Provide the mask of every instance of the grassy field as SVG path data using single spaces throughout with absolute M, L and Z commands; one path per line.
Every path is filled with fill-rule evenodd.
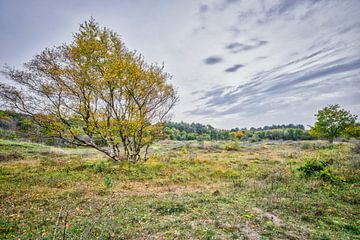
M 0 140 L 0 239 L 360 239 L 360 189 L 360 155 L 354 151 L 352 143 L 340 143 L 330 146 L 325 142 L 267 142 L 253 143 L 241 142 L 239 146 L 231 147 L 227 142 L 179 142 L 165 141 L 152 146 L 152 157 L 144 164 L 132 165 L 114 163 L 92 149 L 57 148 L 29 143 Z

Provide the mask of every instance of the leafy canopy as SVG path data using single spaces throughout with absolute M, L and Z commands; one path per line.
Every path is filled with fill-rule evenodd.
M 333 104 L 335 105 L 330 105 L 320 110 L 314 115 L 318 118 L 314 126 L 310 130 L 310 134 L 315 137 L 320 137 L 328 139 L 331 143 L 336 138 L 343 135 L 346 129 L 352 126 L 354 126 L 357 118 L 357 116 L 352 114 L 348 111 L 342 108 L 337 104 Z
M 147 64 L 142 56 L 134 51 L 128 50 L 117 34 L 106 28 L 102 28 L 92 19 L 80 25 L 79 31 L 75 33 L 72 43 L 46 49 L 23 66 L 24 70 L 17 70 L 6 66 L 3 72 L 12 81 L 12 85 L 0 84 L 1 92 L 0 97 L 8 108 L 15 109 L 32 117 L 39 124 L 48 129 L 49 133 L 73 144 L 93 147 L 106 154 L 115 160 L 125 159 L 135 161 L 139 161 L 142 148 L 147 148 L 162 131 L 162 124 L 177 101 L 177 94 L 173 87 L 168 82 L 171 76 L 163 71 L 163 67 L 156 64 Z

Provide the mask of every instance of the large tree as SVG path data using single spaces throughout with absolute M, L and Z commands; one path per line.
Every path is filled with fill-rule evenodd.
M 335 105 L 330 105 L 320 110 L 314 115 L 318 118 L 314 126 L 310 130 L 310 134 L 315 137 L 320 137 L 328 139 L 330 143 L 333 143 L 334 139 L 344 134 L 346 129 L 350 127 L 355 125 L 357 117 L 356 115 L 352 115 L 349 111 L 341 108 L 338 104 L 333 104 Z
M 162 124 L 177 101 L 177 93 L 169 82 L 170 75 L 163 71 L 163 67 L 156 64 L 147 64 L 142 56 L 134 51 L 128 50 L 117 34 L 106 28 L 102 28 L 92 19 L 80 25 L 79 31 L 73 35 L 73 41 L 68 44 L 46 49 L 27 63 L 22 70 L 5 67 L 3 73 L 11 80 L 11 84 L 0 84 L 0 95 L 3 105 L 8 108 L 17 110 L 30 116 L 50 133 L 72 144 L 92 147 L 104 153 L 116 161 L 125 160 L 135 162 L 146 158 L 147 149 L 154 139 L 162 130 Z

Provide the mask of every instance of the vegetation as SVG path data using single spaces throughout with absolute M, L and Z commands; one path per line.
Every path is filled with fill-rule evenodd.
M 274 124 L 270 126 L 266 126 L 257 128 L 252 127 L 248 130 L 253 131 L 269 130 L 276 129 L 299 129 L 303 130 L 306 128 L 301 124 L 286 124 L 276 125 Z M 235 128 L 230 130 L 233 132 L 235 132 L 239 130 L 239 128 Z M 244 128 L 240 130 L 246 130 L 248 129 Z
M 215 128 L 210 125 L 204 125 L 199 123 L 167 122 L 161 137 L 159 138 L 183 141 L 196 140 L 201 141 L 216 140 L 214 141 L 229 140 L 253 141 L 268 140 L 306 140 L 313 139 L 308 132 L 302 125 L 297 126 L 292 124 L 286 125 L 274 125 L 269 127 L 245 129 L 240 130 L 238 129 L 225 130 Z M 0 137 L 7 139 L 27 139 L 36 142 L 43 143 L 47 143 L 51 145 L 63 145 L 67 143 L 60 139 L 47 134 L 46 130 L 40 127 L 27 115 L 10 111 L 0 111 Z
M 357 117 L 356 115 L 352 115 L 349 111 L 339 108 L 341 107 L 337 104 L 333 105 L 330 105 L 318 111 L 317 115 L 316 113 L 317 120 L 315 124 L 311 129 L 310 134 L 316 137 L 322 137 L 326 139 L 332 143 L 334 139 L 347 133 L 351 135 L 356 135 L 359 130 L 355 128 L 355 125 Z
M 15 83 L 11 85 L 0 84 L 0 96 L 6 107 L 17 110 L 29 116 L 52 136 L 56 136 L 66 142 L 80 146 L 87 146 L 97 149 L 116 161 L 127 160 L 134 162 L 139 161 L 141 157 L 141 149 L 146 148 L 142 159 L 146 159 L 148 147 L 160 133 L 162 129 L 162 123 L 177 100 L 176 92 L 168 82 L 170 75 L 162 71 L 164 67 L 153 64 L 147 64 L 141 55 L 128 50 L 117 34 L 106 28 L 102 28 L 92 19 L 80 25 L 79 33 L 75 33 L 71 43 L 45 50 L 25 65 L 25 70 L 17 70 L 7 67 L 3 72 Z
M 37 125 L 32 118 L 24 114 L 11 111 L 6 111 L 0 110 L 0 138 L 4 139 L 15 140 L 24 140 L 28 141 L 41 143 L 45 143 L 49 145 L 64 145 L 64 143 L 61 139 L 53 137 L 47 134 L 46 130 Z
M 153 145 L 150 149 L 152 157 L 145 163 L 129 165 L 124 162 L 120 164 L 106 160 L 106 156 L 90 148 L 59 148 L 43 145 L 16 141 L 0 140 L 0 198 L 0 239 L 7 239 L 277 239 L 359 239 L 359 210 L 360 156 L 355 150 L 353 143 L 336 143 L 331 146 L 325 142 L 312 141 L 286 142 L 263 142 L 257 143 L 239 142 L 238 150 L 226 151 L 226 142 L 203 141 L 178 142 L 166 140 Z M 325 177 L 324 169 L 329 169 L 336 182 Z M 318 168 L 316 164 L 321 162 L 322 167 Z
M 356 116 L 336 105 L 331 105 L 317 112 L 317 120 L 309 133 L 302 124 L 275 125 L 259 128 L 223 130 L 199 123 L 169 122 L 168 114 L 177 101 L 177 93 L 169 82 L 170 77 L 161 66 L 146 63 L 141 55 L 127 49 L 117 34 L 98 25 L 92 18 L 80 26 L 71 43 L 45 50 L 25 65 L 24 71 L 6 67 L 4 72 L 12 81 L 12 85 L 0 84 L 1 105 L 8 111 L 0 110 L 0 239 L 254 239 L 360 239 L 360 223 L 358 214 L 360 210 L 360 142 L 360 125 L 356 123 Z M 333 144 L 334 139 L 341 136 L 347 140 Z M 328 139 L 330 143 L 319 139 Z
M 266 126 L 262 128 L 252 128 L 248 129 L 244 128 L 242 129 L 236 128 L 229 130 L 216 129 L 210 125 L 205 125 L 198 123 L 192 123 L 190 124 L 182 122 L 178 123 L 172 122 L 168 122 L 166 126 L 164 131 L 169 139 L 174 140 L 186 141 L 187 140 L 201 140 L 199 141 L 208 140 L 248 140 L 252 141 L 269 140 L 306 140 L 313 139 L 310 135 L 307 130 L 305 130 L 303 125 L 296 125 L 292 124 L 284 125 L 278 125 Z
M 182 141 L 187 140 L 227 140 L 231 139 L 230 132 L 227 130 L 217 129 L 210 125 L 205 125 L 198 123 L 190 123 L 192 124 L 182 122 L 178 123 L 174 122 L 167 122 L 166 126 L 164 131 L 168 138 L 172 140 L 178 140 Z
M 313 139 L 310 135 L 307 130 L 302 129 L 298 128 L 284 128 L 280 129 L 259 130 L 251 131 L 247 131 L 242 139 L 245 140 L 253 141 L 254 142 L 266 139 L 269 140 L 309 140 Z

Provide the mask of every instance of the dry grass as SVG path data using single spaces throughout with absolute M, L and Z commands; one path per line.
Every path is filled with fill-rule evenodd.
M 0 140 L 0 154 L 6 155 L 17 153 L 20 157 L 0 161 L 1 205 L 0 235 L 2 239 L 56 239 L 60 238 L 73 239 L 245 239 L 356 239 L 359 235 L 358 221 L 359 203 L 359 168 L 353 168 L 359 155 L 351 150 L 351 144 L 337 144 L 332 148 L 321 142 L 279 142 L 241 143 L 238 151 L 225 151 L 226 142 L 178 142 L 166 141 L 153 146 L 151 159 L 144 164 L 138 164 L 130 167 L 124 163 L 115 163 L 108 160 L 102 155 L 90 149 L 61 149 L 35 144 L 4 141 Z M 333 174 L 343 180 L 336 184 L 317 177 L 307 178 L 301 177 L 297 169 L 307 159 L 312 157 L 322 159 L 331 157 L 335 159 L 331 167 Z

